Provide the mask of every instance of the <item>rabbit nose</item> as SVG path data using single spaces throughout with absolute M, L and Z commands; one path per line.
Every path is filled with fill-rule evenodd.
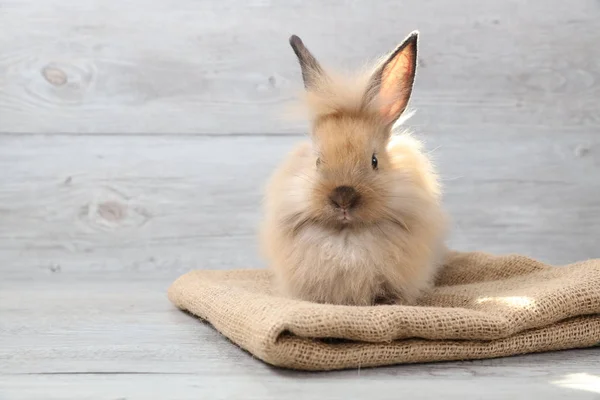
M 360 196 L 358 192 L 353 188 L 349 186 L 339 186 L 333 190 L 329 197 L 332 204 L 337 207 L 342 208 L 348 209 L 353 207 L 357 205 L 358 201 L 360 200 Z

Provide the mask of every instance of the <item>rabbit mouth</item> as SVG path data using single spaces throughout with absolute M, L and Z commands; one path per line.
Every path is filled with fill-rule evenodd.
M 336 210 L 336 218 L 338 222 L 342 225 L 347 225 L 355 221 L 355 217 L 351 214 L 349 210 L 341 208 L 337 209 Z
M 344 210 L 340 212 L 339 220 L 345 223 L 351 222 L 352 218 L 349 212 L 345 210 Z

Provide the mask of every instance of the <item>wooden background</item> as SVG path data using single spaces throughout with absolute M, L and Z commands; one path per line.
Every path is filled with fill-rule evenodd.
M 446 204 L 453 217 L 452 248 L 503 253 L 518 252 L 558 265 L 600 255 L 600 1 L 449 0 L 360 1 L 168 0 L 0 0 L 0 399 L 91 399 L 240 398 L 280 399 L 297 391 L 293 398 L 347 399 L 351 396 L 409 393 L 414 400 L 434 395 L 460 399 L 473 392 L 484 393 L 487 399 L 555 398 L 592 399 L 600 393 L 600 363 L 597 349 L 476 362 L 387 368 L 318 375 L 273 370 L 231 345 L 211 328 L 173 309 L 166 298 L 166 288 L 177 276 L 193 268 L 236 268 L 264 266 L 257 256 L 255 234 L 260 215 L 261 191 L 268 174 L 295 142 L 304 139 L 307 122 L 285 116 L 301 85 L 300 71 L 287 39 L 295 32 L 325 64 L 353 68 L 390 50 L 413 29 L 421 30 L 419 68 L 412 105 L 417 112 L 409 124 L 431 151 L 444 179 Z

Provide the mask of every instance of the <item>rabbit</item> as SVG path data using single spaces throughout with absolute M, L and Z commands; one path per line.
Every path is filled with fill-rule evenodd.
M 408 132 L 396 132 L 395 126 L 404 115 L 412 90 L 416 72 L 418 31 L 413 31 L 389 55 L 381 59 L 370 72 L 345 77 L 325 71 L 297 35 L 291 35 L 289 42 L 300 64 L 311 125 L 310 139 L 295 146 L 271 175 L 267 183 L 263 201 L 264 216 L 260 230 L 260 247 L 274 278 L 274 293 L 284 297 L 317 303 L 356 306 L 387 304 L 413 305 L 431 288 L 444 259 L 447 218 L 441 203 L 441 186 L 433 164 L 426 154 L 421 143 Z

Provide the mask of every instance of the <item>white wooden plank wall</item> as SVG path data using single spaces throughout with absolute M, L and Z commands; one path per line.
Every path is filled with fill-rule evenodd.
M 597 41 L 598 2 L 593 0 L 523 2 L 516 0 L 481 1 L 467 0 L 343 1 L 322 1 L 210 0 L 151 1 L 129 0 L 2 0 L 0 16 L 0 77 L 1 132 L 98 134 L 149 133 L 302 133 L 305 123 L 281 120 L 279 112 L 301 86 L 298 66 L 287 41 L 291 33 L 299 34 L 324 63 L 352 67 L 388 51 L 412 29 L 421 30 L 421 67 L 414 98 L 421 122 L 430 134 L 457 134 L 466 128 L 504 126 L 509 133 L 516 127 L 592 130 L 600 121 L 597 108 L 599 56 Z
M 600 356 L 596 349 L 473 362 L 407 366 L 323 374 L 301 374 L 269 368 L 233 346 L 211 328 L 175 310 L 166 299 L 166 287 L 180 274 L 192 268 L 224 268 L 263 267 L 255 248 L 255 229 L 260 217 L 260 196 L 266 177 L 289 148 L 305 134 L 306 121 L 284 117 L 301 85 L 299 68 L 287 40 L 295 32 L 325 64 L 352 68 L 387 51 L 413 29 L 421 30 L 420 65 L 412 105 L 418 113 L 409 121 L 412 129 L 425 140 L 440 169 L 454 228 L 450 245 L 461 250 L 484 250 L 498 253 L 519 252 L 557 265 L 600 256 L 600 2 L 591 0 L 564 1 L 470 0 L 340 1 L 142 0 L 0 0 L 0 399 L 70 399 L 301 398 L 344 399 L 378 394 L 382 398 L 462 398 L 511 399 L 549 398 L 592 399 L 600 396 Z

